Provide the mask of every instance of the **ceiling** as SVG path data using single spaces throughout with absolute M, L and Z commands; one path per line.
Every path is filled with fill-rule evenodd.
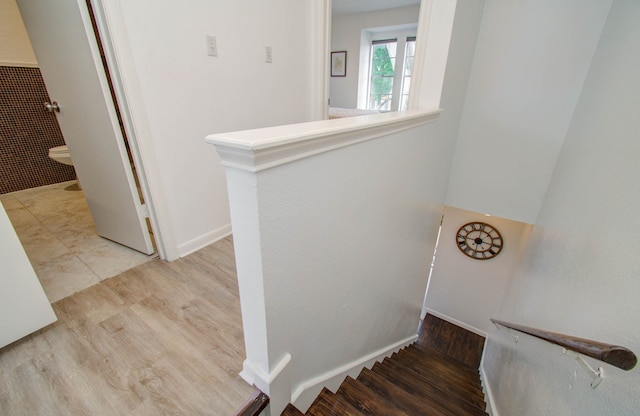
M 359 13 L 388 9 L 393 8 L 420 4 L 420 0 L 332 0 L 332 15 L 339 15 Z

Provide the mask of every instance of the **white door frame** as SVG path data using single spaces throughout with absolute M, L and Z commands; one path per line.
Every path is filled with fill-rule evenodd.
M 315 81 L 311 96 L 312 99 L 311 108 L 313 112 L 313 120 L 317 120 L 328 119 L 329 97 L 329 77 L 331 42 L 331 24 L 332 0 L 316 0 L 314 4 L 315 6 L 314 13 L 315 17 L 314 44 L 313 63 L 312 67 L 315 72 L 311 77 Z
M 136 171 L 148 211 L 159 256 L 162 260 L 173 261 L 180 257 L 171 226 L 169 211 L 161 181 L 159 165 L 156 159 L 153 142 L 145 110 L 124 22 L 121 9 L 118 1 L 91 0 L 93 11 L 106 58 L 131 152 L 136 167 Z M 85 0 L 77 0 L 83 4 Z

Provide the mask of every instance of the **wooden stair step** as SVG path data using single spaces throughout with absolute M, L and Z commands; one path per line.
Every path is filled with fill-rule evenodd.
M 431 374 L 440 377 L 472 394 L 484 397 L 481 384 L 478 376 L 472 377 L 468 375 L 457 372 L 455 369 L 434 361 L 430 362 L 421 355 L 411 350 L 403 350 L 394 355 L 404 364 L 410 364 L 411 368 L 425 374 Z
M 455 380 L 461 384 L 472 386 L 482 389 L 479 374 L 477 371 L 470 370 L 469 368 L 459 367 L 443 358 L 433 354 L 429 354 L 417 348 L 406 348 L 398 352 L 399 355 L 406 355 L 421 365 L 428 368 L 433 372 L 441 373 L 449 375 L 451 379 Z
M 314 401 L 308 410 L 306 414 L 312 416 L 330 416 L 334 415 L 347 416 L 362 416 L 363 414 L 342 397 L 334 394 L 325 387 Z
M 482 416 L 486 416 L 484 401 L 480 407 L 467 401 L 465 398 L 449 393 L 430 383 L 421 376 L 409 369 L 399 364 L 393 364 L 388 361 L 374 363 L 372 370 L 373 372 L 388 380 L 412 395 L 419 397 L 425 402 L 442 413 L 449 416 L 458 416 L 463 415 Z
M 460 362 L 437 351 L 428 347 L 421 347 L 414 344 L 407 347 L 399 351 L 403 353 L 410 354 L 426 364 L 430 364 L 434 363 L 439 366 L 454 369 L 462 375 L 466 375 L 470 380 L 479 381 L 479 371 Z
M 285 408 L 281 414 L 281 416 L 304 416 L 304 413 L 303 413 L 298 409 L 290 403 L 285 407 Z
M 483 337 L 442 319 L 436 317 L 428 313 L 423 321 L 419 330 L 420 334 L 418 344 L 423 345 L 428 345 L 457 360 L 475 368 L 479 367 L 485 340 Z
M 450 416 L 439 411 L 435 408 L 431 406 L 426 402 L 395 385 L 393 383 L 365 367 L 357 378 L 357 380 L 367 386 L 372 390 L 376 392 L 379 396 L 392 403 L 398 408 L 412 415 L 437 416 Z
M 468 365 L 449 356 L 433 348 L 426 345 L 422 345 L 417 343 L 415 343 L 407 347 L 423 354 L 430 357 L 437 357 L 440 361 L 445 362 L 449 365 L 454 367 L 460 371 L 471 375 L 475 377 L 479 377 L 479 369 Z
M 461 386 L 455 383 L 450 380 L 446 379 L 446 375 L 430 372 L 429 369 L 422 367 L 414 361 L 394 354 L 391 359 L 387 357 L 383 362 L 398 366 L 403 366 L 417 374 L 423 377 L 425 381 L 437 387 L 446 393 L 455 395 L 479 408 L 484 409 L 485 405 L 483 393 L 474 388 L 470 389 L 465 386 Z
M 371 416 L 387 416 L 391 415 L 398 416 L 408 416 L 409 414 L 397 408 L 391 403 L 377 395 L 376 392 L 351 377 L 347 376 L 345 380 L 341 385 L 336 394 L 344 398 L 363 414 Z

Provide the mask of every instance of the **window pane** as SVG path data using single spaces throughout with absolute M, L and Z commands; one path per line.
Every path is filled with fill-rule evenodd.
M 405 61 L 403 66 L 402 83 L 402 94 L 399 106 L 399 110 L 404 110 L 408 109 L 409 93 L 411 81 L 412 69 L 414 60 L 415 50 L 415 40 L 409 40 L 408 38 L 405 48 Z
M 404 80 L 402 87 L 403 90 L 401 94 L 408 95 L 410 90 L 411 79 L 410 77 L 406 77 Z
M 407 110 L 408 108 L 408 103 L 409 97 L 408 95 L 404 95 L 401 97 L 400 110 L 400 111 Z
M 372 53 L 371 76 L 369 88 L 370 93 L 369 104 L 369 109 L 385 111 L 390 110 L 391 100 L 391 95 L 393 88 L 393 79 L 395 72 L 396 41 L 390 41 L 382 43 L 376 43 L 372 45 Z
M 404 76 L 411 76 L 412 74 L 412 69 L 414 60 L 413 56 L 409 57 L 406 57 L 405 68 Z

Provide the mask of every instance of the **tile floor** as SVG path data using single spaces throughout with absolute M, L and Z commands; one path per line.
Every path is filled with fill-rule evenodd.
M 0 199 L 51 303 L 151 260 L 155 256 L 148 256 L 103 238 L 97 235 L 82 191 L 78 189 L 76 180 L 0 195 Z

